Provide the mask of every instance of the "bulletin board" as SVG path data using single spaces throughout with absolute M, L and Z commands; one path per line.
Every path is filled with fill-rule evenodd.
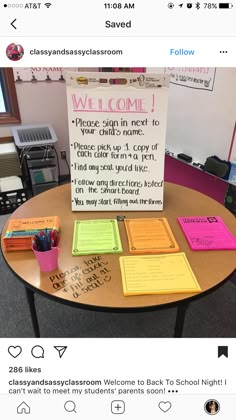
M 72 210 L 76 211 L 121 210 L 163 210 L 163 194 L 164 162 L 169 76 L 165 75 L 138 73 L 127 74 L 121 73 L 68 73 L 66 78 L 70 145 L 72 202 Z

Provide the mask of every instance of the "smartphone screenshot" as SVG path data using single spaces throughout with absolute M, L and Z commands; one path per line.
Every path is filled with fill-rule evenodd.
M 69 418 L 140 419 L 207 419 L 214 415 L 220 420 L 232 419 L 235 396 L 236 310 L 236 65 L 235 29 L 236 3 L 232 2 L 163 2 L 89 1 L 80 4 L 72 0 L 68 4 L 53 1 L 44 3 L 0 1 L 0 230 L 1 234 L 0 273 L 0 408 L 2 417 L 14 420 L 22 418 L 35 420 L 50 416 L 63 420 Z

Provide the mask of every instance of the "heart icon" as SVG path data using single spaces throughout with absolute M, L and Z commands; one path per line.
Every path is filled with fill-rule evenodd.
M 161 401 L 158 405 L 158 406 L 165 414 L 172 406 L 172 405 L 169 401 L 163 402 L 165 401 Z
M 22 350 L 23 349 L 19 346 L 11 346 L 8 348 L 8 352 L 12 357 L 16 358 L 21 354 Z

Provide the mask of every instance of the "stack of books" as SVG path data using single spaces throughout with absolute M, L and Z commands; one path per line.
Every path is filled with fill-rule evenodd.
M 3 240 L 4 246 L 7 251 L 12 251 L 27 250 L 32 249 L 32 241 L 35 235 L 41 232 L 41 230 L 46 229 L 57 230 L 59 233 L 60 223 L 58 216 L 50 216 L 48 217 L 33 218 L 23 219 L 10 219 L 5 236 L 4 235 Z

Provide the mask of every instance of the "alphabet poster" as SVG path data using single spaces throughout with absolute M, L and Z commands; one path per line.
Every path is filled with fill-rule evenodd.
M 169 79 L 168 75 L 137 73 L 126 74 L 122 73 L 66 73 L 71 163 L 72 211 L 89 211 L 130 210 L 139 211 L 163 209 L 164 166 L 165 141 Z

